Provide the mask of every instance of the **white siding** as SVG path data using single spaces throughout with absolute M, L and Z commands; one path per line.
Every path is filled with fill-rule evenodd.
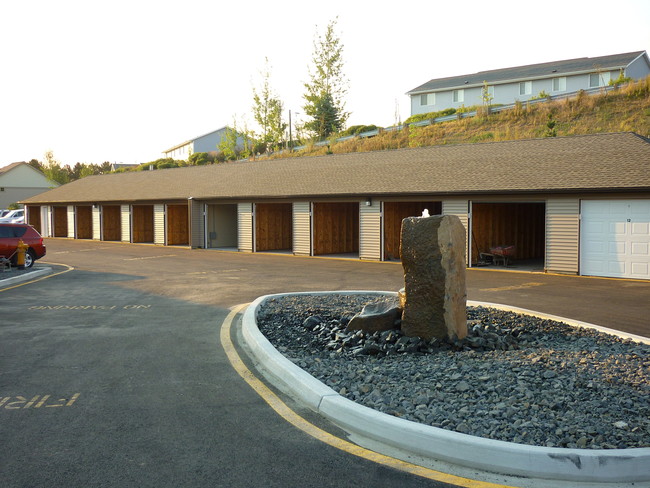
M 311 206 L 310 202 L 293 202 L 293 253 L 296 255 L 302 255 L 311 256 Z
M 375 260 L 382 260 L 382 207 L 381 202 L 377 200 L 373 200 L 370 206 L 366 205 L 365 201 L 360 202 L 359 214 L 360 230 L 359 253 L 360 259 Z
M 76 227 L 75 210 L 75 206 L 67 206 L 67 222 L 68 230 L 67 234 L 68 238 L 76 238 Z
M 452 199 L 454 200 L 442 200 L 442 215 L 456 215 L 464 226 L 466 238 L 465 246 L 466 250 L 466 261 L 468 266 L 472 265 L 467 255 L 470 248 L 469 233 L 469 213 L 468 215 L 469 204 L 469 200 Z
M 164 245 L 166 243 L 165 232 L 165 204 L 158 204 L 154 206 L 154 244 Z
M 193 248 L 201 248 L 205 247 L 205 205 L 201 202 L 195 200 L 191 200 L 190 211 L 190 246 Z
M 546 238 L 545 267 L 546 271 L 569 273 L 578 273 L 579 240 L 579 198 L 551 198 L 546 201 Z
M 121 237 L 123 242 L 131 242 L 131 220 L 130 205 L 121 205 Z
M 51 223 L 50 206 L 41 206 L 41 233 L 43 237 L 51 237 L 50 228 L 51 230 Z
M 92 211 L 92 238 L 95 240 L 101 240 L 101 215 L 99 206 L 93 206 Z
M 254 239 L 253 232 L 253 203 L 238 203 L 238 249 L 242 252 L 253 252 L 253 243 Z

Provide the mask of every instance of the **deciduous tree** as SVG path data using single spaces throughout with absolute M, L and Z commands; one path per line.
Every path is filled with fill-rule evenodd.
M 259 89 L 253 88 L 253 117 L 259 126 L 261 133 L 255 135 L 256 142 L 260 143 L 264 146 L 265 150 L 273 149 L 279 147 L 282 143 L 287 124 L 283 122 L 282 117 L 283 104 L 270 86 L 270 69 L 268 59 L 266 59 L 264 71 L 261 72 L 262 78 L 262 82 Z
M 52 150 L 47 150 L 44 155 L 45 162 L 42 167 L 42 170 L 46 177 L 50 180 L 60 184 L 67 184 L 70 180 L 70 176 L 69 171 L 62 167 L 60 163 L 56 160 Z

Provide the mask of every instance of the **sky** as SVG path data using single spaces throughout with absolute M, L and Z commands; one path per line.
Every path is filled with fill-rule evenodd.
M 3 1 L 0 9 L 0 167 L 17 161 L 42 160 L 48 150 L 63 164 L 112 162 L 141 163 L 159 159 L 165 149 L 235 122 L 254 128 L 252 113 L 253 88 L 261 85 L 266 58 L 270 67 L 270 85 L 295 120 L 302 118 L 304 83 L 308 81 L 315 35 L 323 32 L 329 22 L 337 18 L 336 31 L 343 45 L 344 73 L 350 82 L 345 107 L 351 114 L 347 125 L 370 124 L 389 126 L 410 116 L 410 102 L 405 93 L 431 79 L 493 69 L 581 57 L 591 57 L 650 49 L 650 0 L 535 2 L 503 0 L 438 1 L 434 0 L 384 1 L 241 0 L 237 2 L 198 0 L 81 0 Z

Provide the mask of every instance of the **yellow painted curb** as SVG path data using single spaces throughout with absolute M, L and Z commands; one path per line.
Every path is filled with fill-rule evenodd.
M 429 469 L 368 450 L 331 434 L 310 423 L 292 410 L 272 391 L 249 370 L 239 356 L 231 340 L 231 326 L 236 316 L 248 306 L 248 304 L 241 304 L 231 308 L 231 312 L 225 318 L 220 331 L 220 340 L 229 361 L 235 370 L 262 398 L 272 409 L 288 422 L 310 436 L 335 448 L 370 461 L 424 478 L 446 483 L 465 488 L 517 488 L 515 487 L 464 478 Z
M 74 270 L 74 267 L 65 264 L 53 263 L 44 263 L 45 264 L 49 264 L 59 266 L 63 266 L 67 268 L 65 270 L 51 274 L 35 279 L 28 281 L 22 282 L 18 284 L 4 288 L 0 288 L 0 292 L 6 291 L 30 284 L 34 283 L 60 275 Z

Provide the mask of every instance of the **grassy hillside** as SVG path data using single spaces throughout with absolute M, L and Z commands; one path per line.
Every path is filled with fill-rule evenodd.
M 321 146 L 309 146 L 303 150 L 292 153 L 292 156 L 302 156 L 326 154 L 328 150 L 334 153 L 358 152 L 449 144 L 472 143 L 587 134 L 632 131 L 644 136 L 650 136 L 650 76 L 644 80 L 630 83 L 615 90 L 594 95 L 579 94 L 577 98 L 540 103 L 531 105 L 519 104 L 513 109 L 498 113 L 440 123 L 424 127 L 409 127 L 399 131 L 386 131 L 372 138 L 356 139 L 330 144 L 329 148 Z M 287 152 L 277 157 L 288 157 Z

